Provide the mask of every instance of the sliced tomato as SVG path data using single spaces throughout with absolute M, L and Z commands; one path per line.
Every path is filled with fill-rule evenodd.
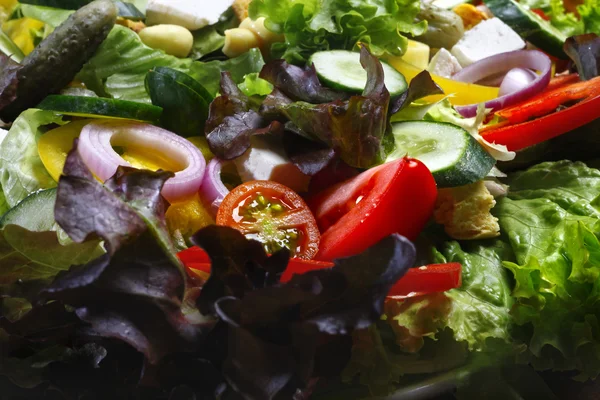
M 442 292 L 461 286 L 461 265 L 457 263 L 448 263 L 446 264 L 434 264 L 410 269 L 390 290 L 388 297 L 399 299 L 407 298 L 434 292 Z M 205 251 L 197 247 L 193 247 L 177 254 L 186 267 L 189 275 L 195 280 L 204 281 L 210 276 L 211 267 L 210 260 Z M 291 258 L 285 271 L 281 278 L 281 282 L 288 282 L 296 274 L 302 274 L 314 270 L 334 267 L 334 263 L 320 261 Z
M 573 83 L 574 77 L 570 76 L 562 77 L 556 82 L 551 82 L 551 86 L 542 93 L 514 106 L 503 109 L 495 114 L 505 118 L 505 121 L 482 130 L 481 134 L 486 140 L 507 146 L 510 151 L 518 151 L 530 146 L 543 142 L 582 126 L 600 117 L 600 77 L 584 82 L 577 81 Z M 563 110 L 556 111 L 560 106 L 566 106 Z
M 291 252 L 292 256 L 303 259 L 312 259 L 318 250 L 320 235 L 314 216 L 304 201 L 296 192 L 281 184 L 270 181 L 251 181 L 238 186 L 231 191 L 224 199 L 218 210 L 216 221 L 217 225 L 229 226 L 242 232 L 247 238 L 257 240 L 263 244 L 267 253 L 272 253 L 284 247 L 288 248 Z
M 430 172 L 424 164 L 417 160 L 409 158 L 404 158 L 367 170 L 359 175 L 322 192 L 308 200 L 321 230 L 321 239 L 318 253 L 315 259 L 327 261 L 360 253 L 390 234 L 398 233 L 412 240 L 417 237 L 432 214 L 437 195 L 436 184 Z

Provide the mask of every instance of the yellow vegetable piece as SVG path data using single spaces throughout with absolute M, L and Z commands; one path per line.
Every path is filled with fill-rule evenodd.
M 45 133 L 38 141 L 38 152 L 44 166 L 53 179 L 57 181 L 62 173 L 67 155 L 72 148 L 74 139 L 78 137 L 82 129 L 85 125 L 94 120 L 83 120 L 79 121 L 75 121 Z
M 52 130 L 42 135 L 38 142 L 38 152 L 42 162 L 52 178 L 57 181 L 62 173 L 67 155 L 72 148 L 74 139 L 78 137 L 81 131 L 86 124 L 95 121 L 94 119 L 86 119 L 73 122 Z M 116 149 L 122 150 L 121 157 L 128 162 L 135 168 L 143 169 L 147 169 L 155 171 L 159 169 L 171 171 L 180 171 L 185 167 L 175 160 L 168 159 L 154 152 L 150 152 L 142 148 L 130 147 L 126 149 Z
M 423 43 L 411 40 L 408 40 L 407 52 L 400 58 L 405 62 L 414 66 L 420 69 L 426 69 L 429 63 L 430 50 L 429 46 Z
M 432 75 L 433 80 L 443 89 L 446 95 L 454 94 L 448 100 L 454 105 L 465 105 L 485 102 L 498 97 L 498 88 L 460 82 L 445 78 L 436 75 Z M 387 62 L 404 75 L 407 81 L 410 81 L 423 70 L 407 63 L 401 59 L 396 57 L 385 58 Z M 443 96 L 431 96 L 426 99 L 439 100 Z
M 0 0 L 0 23 L 6 21 L 10 15 L 17 4 L 17 0 Z
M 126 148 L 120 155 L 124 160 L 130 163 L 132 167 L 139 169 L 146 169 L 154 171 L 161 169 L 163 170 L 176 172 L 184 169 L 184 167 L 176 161 L 163 157 L 159 154 L 144 149 L 134 148 Z
M 482 11 L 473 5 L 467 3 L 463 3 L 453 8 L 453 10 L 463 21 L 464 29 L 468 30 L 472 28 L 481 22 L 488 19 L 487 15 Z
M 208 145 L 208 143 L 205 137 L 203 136 L 194 136 L 192 137 L 188 137 L 187 140 L 189 141 L 201 151 L 207 163 L 214 158 L 214 154 L 211 151 Z
M 2 24 L 2 29 L 21 50 L 26 55 L 32 52 L 35 46 L 33 33 L 43 28 L 44 24 L 43 22 L 25 17 L 7 21 Z
M 45 167 L 54 180 L 58 181 L 62 173 L 68 152 L 72 149 L 73 142 L 79 135 L 85 125 L 95 120 L 88 119 L 73 122 L 52 130 L 42 135 L 38 142 L 38 152 Z M 184 237 L 188 237 L 200 229 L 215 222 L 209 211 L 205 208 L 197 194 L 193 198 L 171 204 L 166 213 L 166 221 L 170 232 L 179 231 Z M 120 156 L 127 161 L 135 168 L 155 170 L 161 169 L 172 171 L 178 171 L 184 167 L 175 161 L 167 159 L 155 153 L 139 148 L 128 147 Z M 191 138 L 194 144 L 201 148 L 203 147 L 209 152 L 206 140 L 202 137 Z
M 184 201 L 171 204 L 166 213 L 166 220 L 168 229 L 172 234 L 178 231 L 185 238 L 189 237 L 201 229 L 209 225 L 216 224 L 212 216 L 203 205 L 197 193 L 195 196 Z

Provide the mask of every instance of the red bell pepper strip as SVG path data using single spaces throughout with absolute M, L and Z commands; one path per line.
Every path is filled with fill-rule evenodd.
M 576 75 L 571 75 L 553 80 L 549 89 L 517 105 L 500 110 L 495 114 L 507 119 L 501 123 L 485 128 L 480 131 L 483 137 L 490 142 L 505 145 L 512 151 L 518 151 L 530 146 L 543 142 L 582 126 L 600 117 L 600 77 L 588 81 L 571 83 Z M 559 106 L 567 106 L 563 110 L 555 111 Z

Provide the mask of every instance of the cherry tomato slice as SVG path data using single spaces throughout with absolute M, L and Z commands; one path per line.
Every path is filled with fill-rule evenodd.
M 448 263 L 446 264 L 435 264 L 409 269 L 405 275 L 393 286 L 388 294 L 388 298 L 393 298 L 398 300 L 434 292 L 442 292 L 461 286 L 461 265 L 457 263 Z M 197 247 L 193 247 L 179 253 L 178 256 L 185 266 L 191 278 L 199 283 L 207 280 L 211 270 L 210 259 L 205 251 Z M 288 282 L 296 274 L 302 274 L 314 270 L 334 267 L 334 263 L 320 261 L 291 258 L 285 271 L 281 278 L 281 282 Z
M 318 253 L 315 259 L 327 261 L 360 253 L 379 241 L 393 233 L 398 233 L 412 240 L 416 238 L 432 214 L 437 196 L 437 188 L 433 177 L 425 165 L 416 159 L 403 158 L 368 170 L 317 195 L 307 201 L 313 211 L 321 232 L 321 240 Z
M 272 181 L 250 181 L 236 187 L 225 197 L 218 211 L 216 221 L 217 225 L 224 225 L 237 229 L 250 239 L 254 239 L 262 243 L 267 253 L 272 253 L 284 247 L 290 250 L 293 257 L 304 259 L 312 259 L 318 250 L 320 235 L 315 219 L 310 210 L 300 196 L 288 187 Z

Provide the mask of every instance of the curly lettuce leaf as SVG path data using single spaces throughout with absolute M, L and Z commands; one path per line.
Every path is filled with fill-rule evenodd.
M 585 33 L 595 33 L 600 35 L 600 2 L 597 0 L 585 0 L 584 3 L 578 6 L 577 10 L 580 16 L 582 22 L 585 28 Z
M 152 102 L 144 86 L 145 75 L 151 68 L 160 67 L 169 67 L 190 75 L 197 80 L 212 94 L 217 94 L 219 87 L 220 75 L 221 71 L 229 71 L 236 83 L 241 83 L 246 75 L 255 72 L 259 72 L 264 63 L 259 49 L 253 49 L 238 57 L 224 61 L 197 62 L 189 58 L 179 58 L 168 55 L 160 50 L 156 50 L 144 45 L 136 33 L 125 27 L 116 25 L 98 50 L 95 55 L 83 68 L 77 77 L 100 96 L 148 103 Z
M 29 109 L 21 114 L 19 118 L 14 122 L 6 137 L 0 145 L 0 184 L 8 207 L 13 207 L 30 194 L 40 189 L 48 189 L 56 186 L 56 181 L 49 175 L 41 161 L 37 148 L 37 142 L 49 124 L 65 124 L 61 117 L 51 112 L 34 109 Z
M 287 0 L 257 0 L 250 3 L 249 12 L 250 18 L 266 17 L 265 25 L 268 29 L 285 35 L 285 42 L 272 44 L 271 52 L 274 58 L 283 58 L 289 62 L 296 64 L 304 63 L 313 52 L 334 49 L 354 49 L 359 42 L 368 44 L 374 54 L 378 56 L 389 54 L 398 56 L 403 54 L 407 47 L 407 34 L 418 36 L 426 31 L 427 22 L 415 22 L 415 18 L 420 10 L 419 0 L 369 0 L 365 1 L 345 0 L 328 0 L 324 1 L 310 0 L 293 1 Z
M 600 172 L 578 162 L 561 161 L 543 163 L 511 176 L 508 181 L 511 188 L 507 197 L 499 201 L 494 212 L 497 216 L 515 255 L 515 261 L 503 263 L 514 274 L 515 286 L 513 293 L 515 303 L 512 313 L 515 322 L 532 332 L 526 339 L 529 349 L 529 360 L 538 369 L 578 370 L 580 379 L 599 376 L 600 372 L 600 315 L 598 304 L 600 297 L 600 244 L 598 237 L 600 233 Z
M 507 356 L 513 351 L 510 329 L 511 324 L 510 311 L 512 303 L 508 273 L 503 267 L 502 261 L 510 256 L 510 248 L 499 240 L 481 245 L 470 244 L 463 248 L 458 242 L 448 242 L 441 246 L 439 251 L 434 251 L 434 262 L 459 262 L 463 267 L 463 281 L 461 287 L 444 293 L 434 293 L 404 300 L 387 300 L 385 308 L 384 319 L 368 331 L 356 333 L 351 361 L 342 376 L 347 381 L 358 375 L 361 383 L 368 386 L 372 395 L 386 395 L 402 383 L 404 375 L 442 372 L 459 366 L 465 363 L 470 354 L 490 353 L 499 363 L 501 356 Z

